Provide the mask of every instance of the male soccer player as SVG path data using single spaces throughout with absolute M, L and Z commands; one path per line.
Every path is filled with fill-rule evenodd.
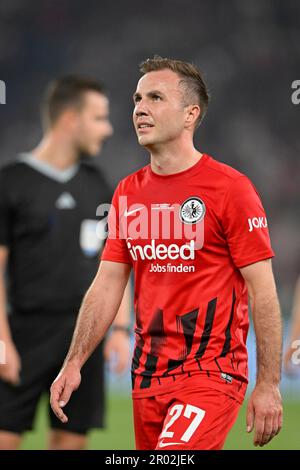
M 80 160 L 80 153 L 91 156 L 98 154 L 105 139 L 113 133 L 109 117 L 109 103 L 102 86 L 98 81 L 80 76 L 71 76 L 56 80 L 49 88 L 43 108 L 46 131 L 40 145 L 31 152 L 20 156 L 4 166 L 0 172 L 0 339 L 6 344 L 6 364 L 0 366 L 0 449 L 14 449 L 20 446 L 22 432 L 32 428 L 35 411 L 42 392 L 47 391 L 67 352 L 82 298 L 98 268 L 101 243 L 100 231 L 105 229 L 105 219 L 99 220 L 96 215 L 98 205 L 110 200 L 110 189 L 101 172 L 87 158 Z M 101 343 L 83 369 L 82 387 L 69 404 L 70 423 L 64 427 L 51 411 L 50 420 L 52 430 L 49 445 L 50 449 L 81 449 L 85 447 L 88 429 L 103 426 L 104 398 L 103 367 L 103 347 Z M 115 327 L 106 345 L 106 355 L 114 354 L 120 358 L 116 368 L 123 370 L 129 358 L 129 339 L 126 331 L 129 313 L 127 293 L 115 322 Z M 5 274 L 7 264 L 8 296 L 12 312 L 7 317 Z
M 230 167 L 195 149 L 192 135 L 204 117 L 208 103 L 208 93 L 200 72 L 190 63 L 156 57 L 141 64 L 142 77 L 134 94 L 133 120 L 138 140 L 150 153 L 150 164 L 121 181 L 116 190 L 109 219 L 110 232 L 98 273 L 84 300 L 72 344 L 60 374 L 52 385 L 51 402 L 54 411 L 63 423 L 68 419 L 63 407 L 79 383 L 80 368 L 101 339 L 115 315 L 132 266 L 135 274 L 136 341 L 132 366 L 134 420 L 137 449 L 222 449 L 227 433 L 236 419 L 247 385 L 247 353 L 245 345 L 248 327 L 248 292 L 250 297 L 257 340 L 257 383 L 249 401 L 247 413 L 247 431 L 255 429 L 254 444 L 262 446 L 270 441 L 281 429 L 282 409 L 279 389 L 281 353 L 281 317 L 271 265 L 273 254 L 270 244 L 265 213 L 256 190 L 247 177 Z

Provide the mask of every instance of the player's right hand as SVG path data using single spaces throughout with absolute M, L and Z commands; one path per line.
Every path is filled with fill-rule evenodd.
M 72 363 L 67 363 L 60 372 L 57 377 L 52 384 L 50 391 L 50 403 L 53 411 L 57 417 L 62 423 L 68 423 L 68 418 L 62 409 L 68 402 L 73 392 L 79 387 L 81 380 L 80 368 L 76 365 Z
M 5 381 L 13 385 L 18 385 L 20 381 L 21 360 L 18 352 L 13 342 L 11 341 L 5 341 L 5 364 L 0 364 L 0 378 Z

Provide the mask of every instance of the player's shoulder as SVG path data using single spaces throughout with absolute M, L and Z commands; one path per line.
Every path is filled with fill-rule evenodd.
M 208 173 L 206 176 L 211 183 L 212 190 L 216 190 L 219 195 L 223 194 L 224 198 L 226 195 L 234 193 L 239 194 L 242 192 L 246 192 L 247 194 L 255 192 L 258 194 L 258 192 L 254 184 L 248 176 L 240 171 L 225 163 L 220 161 L 215 160 L 214 158 L 209 156 L 206 162 L 206 166 Z
M 147 174 L 149 169 L 149 165 L 147 165 L 131 173 L 122 179 L 120 181 L 117 187 L 118 191 L 122 192 L 122 193 L 126 192 L 128 188 L 134 189 L 141 185 L 142 182 L 145 178 Z

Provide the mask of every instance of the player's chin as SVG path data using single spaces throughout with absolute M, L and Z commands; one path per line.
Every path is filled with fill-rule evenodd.
M 153 144 L 153 137 L 152 137 L 145 135 L 138 135 L 138 140 L 139 144 L 143 146 L 147 146 Z

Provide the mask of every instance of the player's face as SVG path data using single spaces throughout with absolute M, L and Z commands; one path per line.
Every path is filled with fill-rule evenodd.
M 109 119 L 109 101 L 103 94 L 91 91 L 85 94 L 83 106 L 78 113 L 78 119 L 75 132 L 76 145 L 80 151 L 92 156 L 97 155 L 100 151 L 105 140 L 112 135 L 113 129 Z
M 136 91 L 134 94 L 134 103 L 133 120 L 139 143 L 146 147 L 161 144 L 166 144 L 179 138 L 183 133 L 185 126 L 185 119 L 186 115 L 183 100 L 182 90 L 179 85 L 180 79 L 177 74 L 169 70 L 162 70 L 147 73 L 139 80 Z

